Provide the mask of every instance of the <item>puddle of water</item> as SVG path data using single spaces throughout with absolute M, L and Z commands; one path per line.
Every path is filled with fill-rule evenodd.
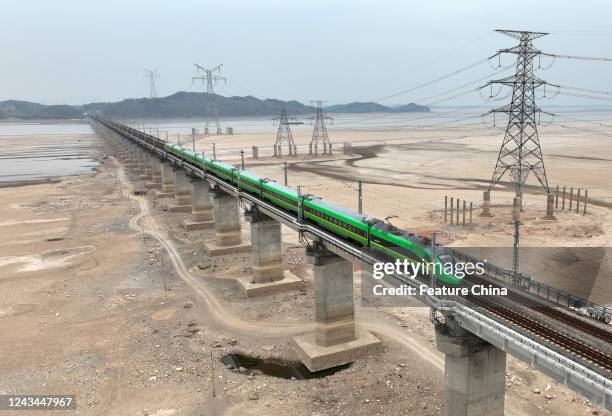
M 279 378 L 300 380 L 326 377 L 351 366 L 348 364 L 317 372 L 310 372 L 302 363 L 296 362 L 284 362 L 279 360 L 258 358 L 241 354 L 230 354 L 224 356 L 221 361 L 226 365 L 228 365 L 233 369 L 240 369 L 240 367 L 247 369 L 246 374 L 250 374 L 253 370 L 257 370 L 264 374 Z

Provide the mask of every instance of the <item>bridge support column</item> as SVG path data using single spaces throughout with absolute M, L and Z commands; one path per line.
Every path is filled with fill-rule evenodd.
M 212 194 L 210 186 L 206 180 L 196 177 L 191 179 L 192 190 L 191 193 L 192 220 L 185 220 L 183 224 L 186 231 L 200 230 L 214 227 L 212 204 Z
M 125 144 L 125 146 L 123 150 L 123 152 L 119 157 L 125 168 L 129 169 L 133 169 L 135 166 L 135 162 L 131 147 L 129 144 Z
M 129 166 L 134 173 L 137 168 L 138 168 L 138 163 L 137 150 L 134 144 L 129 143 L 128 142 L 127 147 L 128 152 L 127 153 L 128 157 L 127 162 L 127 166 Z
M 306 334 L 293 338 L 296 351 L 304 365 L 312 371 L 318 371 L 349 363 L 377 349 L 380 345 L 380 341 L 367 331 L 356 328 L 354 314 L 353 271 L 352 263 L 329 251 L 319 243 L 316 243 L 307 250 L 308 261 L 313 264 L 314 276 L 315 306 L 315 317 L 316 325 L 314 333 Z
M 436 342 L 438 350 L 445 354 L 444 399 L 444 416 L 504 416 L 506 357 L 505 351 L 499 349 L 460 327 L 452 317 L 448 316 L 445 324 L 436 326 Z
M 175 199 L 176 205 L 169 206 L 168 209 L 171 212 L 191 212 L 191 185 L 190 180 L 185 170 L 178 168 L 174 169 L 175 177 Z
M 244 291 L 247 297 L 266 295 L 287 290 L 292 290 L 301 287 L 302 283 L 300 279 L 292 273 L 284 270 L 282 258 L 282 224 L 267 215 L 265 215 L 254 206 L 245 212 L 245 219 L 250 223 L 251 237 L 251 276 L 239 279 Z
M 249 251 L 251 247 L 250 244 L 242 242 L 240 214 L 238 199 L 224 192 L 219 189 L 215 189 L 213 199 L 213 206 L 215 233 L 216 241 L 206 241 L 204 245 L 205 250 L 209 256 L 232 254 Z
M 136 166 L 134 170 L 134 171 L 137 175 L 141 175 L 144 174 L 145 170 L 144 152 L 141 148 L 137 147 L 136 147 L 135 151 L 136 161 Z
M 168 197 L 172 197 L 174 193 L 175 187 L 174 172 L 171 165 L 165 162 L 161 161 L 160 163 L 161 185 L 161 191 L 156 191 L 156 197 L 159 198 Z
M 152 169 L 151 165 L 153 161 L 152 162 L 152 157 L 147 151 L 143 151 L 143 164 L 142 173 L 139 177 L 146 182 L 151 180 L 152 176 Z
M 151 176 L 151 181 L 146 184 L 147 189 L 152 189 L 160 191 L 162 188 L 161 170 L 161 166 L 160 162 L 156 157 L 152 156 L 150 160 Z

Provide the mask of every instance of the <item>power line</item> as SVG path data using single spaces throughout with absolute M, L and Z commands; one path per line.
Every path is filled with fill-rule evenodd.
M 393 94 L 379 98 L 375 100 L 370 100 L 373 102 L 378 102 L 383 101 L 400 96 L 405 94 L 433 84 L 451 77 L 458 74 L 466 71 L 484 63 L 489 61 L 489 58 L 486 58 L 473 63 L 452 72 L 427 82 L 405 89 Z
M 602 57 L 591 57 L 577 56 L 565 55 L 557 54 L 541 53 L 541 55 L 546 56 L 557 58 L 576 60 L 598 61 L 605 62 L 612 62 L 612 58 Z
M 581 88 L 562 85 L 548 84 L 555 86 L 559 88 L 572 90 L 577 91 L 593 93 L 607 95 L 612 95 L 611 91 L 600 90 Z
M 587 99 L 603 101 L 612 101 L 612 97 L 602 97 L 584 94 L 571 93 L 567 92 L 558 92 L 558 94 L 568 96 L 579 98 L 583 98 Z
M 430 99 L 436 98 L 461 89 L 474 84 L 477 84 L 487 79 L 490 79 L 491 77 L 500 73 L 507 69 L 508 68 L 498 71 L 493 72 L 485 76 L 461 85 L 437 94 L 417 100 L 413 100 L 413 102 L 425 103 L 423 105 L 431 105 L 431 103 L 427 104 Z

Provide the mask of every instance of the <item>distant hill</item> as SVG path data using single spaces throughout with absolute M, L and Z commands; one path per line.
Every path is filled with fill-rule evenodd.
M 410 103 L 408 104 L 393 108 L 392 111 L 397 112 L 430 112 L 430 108 L 426 106 L 418 105 L 414 103 Z
M 0 119 L 8 119 L 12 118 L 23 119 L 71 119 L 80 118 L 84 115 L 82 111 L 72 106 L 64 105 L 46 105 L 24 101 L 12 100 L 0 102 Z
M 161 98 L 153 98 L 127 99 L 119 102 L 109 103 L 98 103 L 88 104 L 81 107 L 83 111 L 114 117 L 141 118 L 181 118 L 202 117 L 206 116 L 207 98 L 205 93 L 187 92 L 178 92 L 172 95 Z M 214 95 L 219 115 L 227 117 L 240 116 L 252 116 L 275 115 L 280 111 L 281 101 L 271 99 L 261 100 L 252 96 L 238 97 L 229 97 Z M 287 111 L 292 114 L 310 114 L 314 112 L 314 108 L 295 101 L 291 101 L 287 103 Z
M 391 110 L 389 107 L 376 103 L 370 102 L 352 102 L 354 103 L 335 105 L 325 107 L 325 112 L 338 113 L 362 113 L 383 112 L 387 112 Z
M 45 105 L 23 101 L 12 100 L 0 102 L 0 119 L 61 119 L 82 118 L 85 113 L 97 114 L 115 118 L 193 118 L 206 116 L 207 98 L 205 93 L 193 92 L 178 92 L 166 97 L 152 98 L 127 99 L 117 102 L 104 102 L 92 103 L 79 106 L 59 105 Z M 215 95 L 219 115 L 223 117 L 262 116 L 277 116 L 280 110 L 281 101 L 274 99 L 261 99 L 251 96 L 240 97 L 236 96 L 230 97 Z M 392 108 L 372 102 L 355 102 L 348 104 L 325 107 L 325 112 L 342 113 L 403 112 L 428 112 L 429 108 L 411 103 L 397 108 Z M 303 115 L 315 113 L 315 108 L 296 101 L 288 101 L 287 106 L 288 115 Z

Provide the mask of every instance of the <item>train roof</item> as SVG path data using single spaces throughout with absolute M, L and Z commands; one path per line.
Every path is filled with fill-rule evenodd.
M 222 167 L 231 170 L 235 168 L 236 167 L 232 165 L 221 161 L 216 160 L 212 162 L 212 163 L 220 167 Z
M 259 181 L 261 178 L 262 177 L 254 173 L 248 171 L 242 170 L 241 172 L 240 170 L 240 175 L 243 176 L 247 177 L 254 180 Z
M 322 207 L 339 213 L 343 215 L 354 219 L 357 221 L 364 221 L 367 217 L 366 215 L 358 213 L 349 209 L 331 203 L 319 198 L 313 198 L 310 202 Z
M 266 183 L 266 184 L 271 187 L 275 188 L 277 190 L 293 195 L 297 198 L 297 190 L 293 188 L 280 184 L 277 182 L 271 180 Z

